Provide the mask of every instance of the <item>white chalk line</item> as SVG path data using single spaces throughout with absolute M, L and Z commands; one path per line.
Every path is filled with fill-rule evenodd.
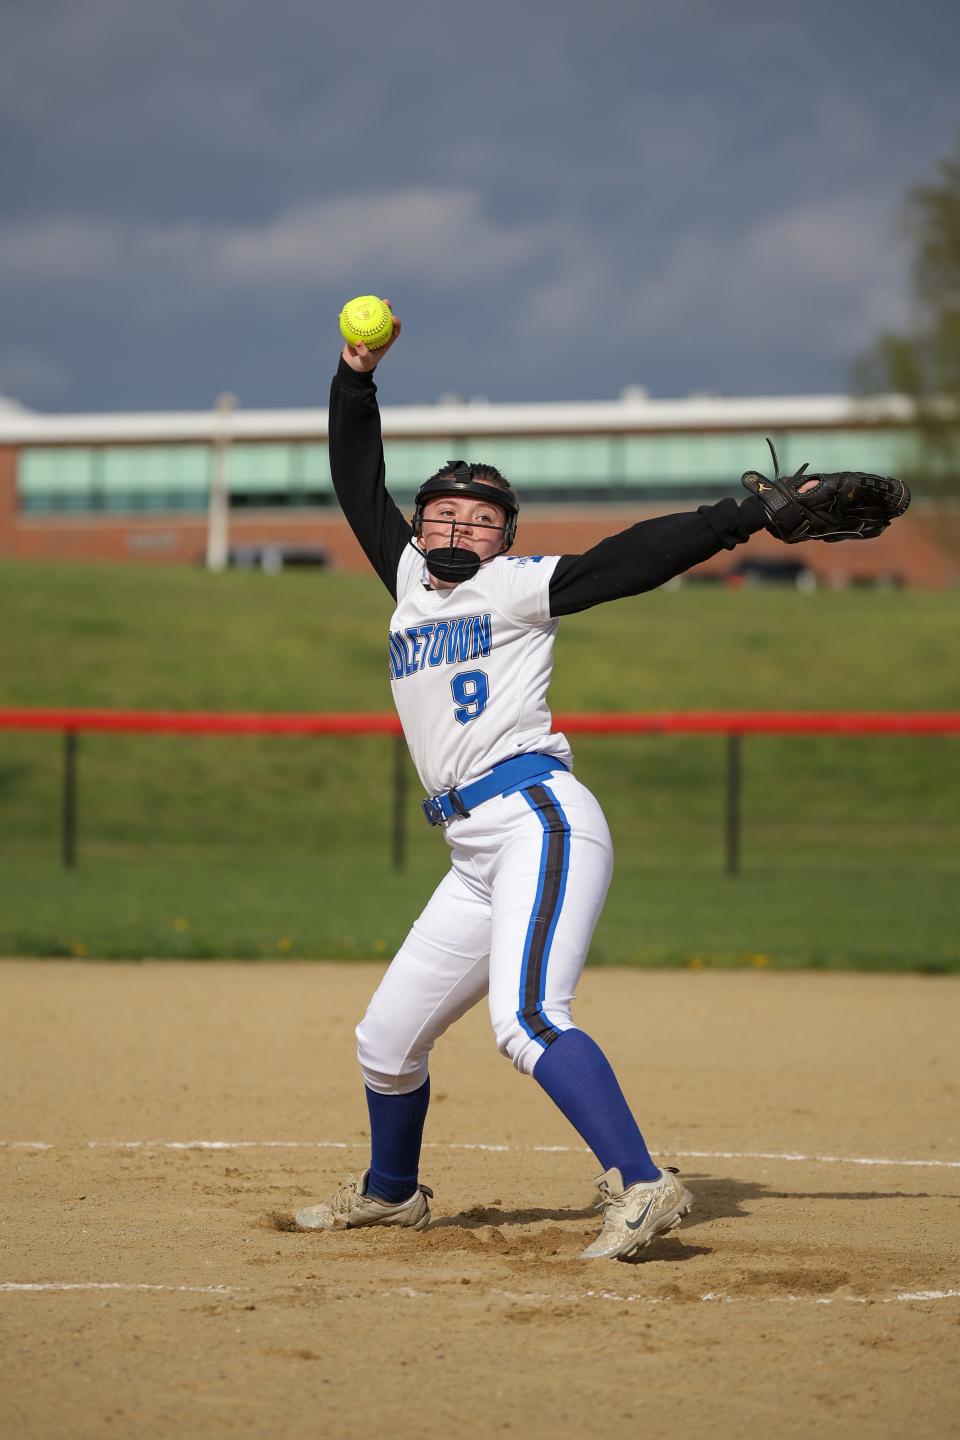
M 33 1283 L 5 1282 L 0 1284 L 0 1292 L 9 1293 L 41 1292 L 90 1291 L 163 1292 L 176 1292 L 202 1294 L 233 1294 L 238 1287 L 222 1285 L 211 1285 L 201 1286 L 114 1282 L 63 1282 Z
M 960 1288 L 940 1291 L 901 1292 L 892 1296 L 863 1296 L 817 1297 L 788 1294 L 771 1296 L 733 1296 L 720 1292 L 709 1292 L 694 1298 L 700 1302 L 730 1304 L 738 1302 L 761 1303 L 833 1305 L 845 1303 L 863 1305 L 905 1302 L 925 1302 L 960 1298 Z M 578 1303 L 588 1299 L 633 1304 L 655 1305 L 673 1302 L 688 1303 L 687 1297 L 661 1296 L 633 1293 L 623 1294 L 607 1290 L 564 1293 L 518 1292 L 494 1288 L 482 1294 L 518 1303 Z M 399 1287 L 381 1292 L 382 1297 L 417 1298 L 436 1298 L 441 1292 L 417 1290 L 411 1287 Z
M 708 1292 L 694 1298 L 701 1303 L 731 1304 L 735 1302 L 826 1305 L 841 1304 L 869 1305 L 908 1302 L 928 1302 L 960 1298 L 960 1289 L 899 1292 L 892 1296 L 866 1296 L 814 1297 L 790 1294 L 770 1296 L 732 1296 L 722 1292 Z M 0 1288 L 1 1293 L 79 1292 L 148 1292 L 229 1295 L 250 1288 L 221 1285 L 199 1286 L 125 1282 L 2 1282 Z M 483 1294 L 516 1303 L 577 1303 L 593 1300 L 630 1304 L 657 1305 L 679 1300 L 684 1304 L 684 1297 L 651 1295 L 635 1293 L 624 1294 L 607 1290 L 564 1293 L 518 1292 L 493 1288 Z M 418 1290 L 412 1287 L 398 1287 L 380 1292 L 382 1297 L 442 1299 L 443 1292 Z
M 675 1151 L 665 1150 L 658 1153 L 670 1158 L 751 1159 L 765 1159 L 788 1162 L 811 1162 L 833 1164 L 847 1164 L 865 1166 L 917 1167 L 960 1169 L 960 1160 L 951 1159 L 870 1157 L 822 1154 L 810 1154 L 787 1152 L 748 1152 L 679 1150 Z
M 758 1152 L 667 1149 L 654 1152 L 666 1158 L 767 1160 L 794 1163 L 846 1164 L 862 1166 L 960 1169 L 960 1159 L 881 1157 L 792 1152 Z M 296 1140 L 203 1140 L 164 1141 L 139 1139 L 135 1140 L 80 1141 L 81 1148 L 96 1149 L 198 1151 L 229 1151 L 251 1149 L 366 1149 L 370 1143 L 365 1139 L 351 1142 L 331 1140 L 302 1141 Z M 545 1146 L 522 1146 L 499 1143 L 427 1141 L 423 1148 L 501 1153 L 590 1154 L 588 1147 L 555 1145 Z M 0 1141 L 0 1149 L 50 1150 L 58 1148 L 53 1142 L 34 1141 Z

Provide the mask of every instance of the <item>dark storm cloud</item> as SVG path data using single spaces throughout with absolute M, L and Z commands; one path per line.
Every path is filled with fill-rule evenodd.
M 392 297 L 409 328 L 384 377 L 385 399 L 428 400 L 449 387 L 497 398 L 602 397 L 635 380 L 659 393 L 842 389 L 852 355 L 904 311 L 905 259 L 895 222 L 900 197 L 951 146 L 960 118 L 952 69 L 959 26 L 945 6 L 811 4 L 784 16 L 768 5 L 648 4 L 456 5 L 324 7 L 292 0 L 257 3 L 41 2 L 4 7 L 0 94 L 4 180 L 0 233 L 0 388 L 42 406 L 89 408 L 203 405 L 226 386 L 252 405 L 321 401 L 337 345 L 335 313 L 346 296 L 373 288 Z

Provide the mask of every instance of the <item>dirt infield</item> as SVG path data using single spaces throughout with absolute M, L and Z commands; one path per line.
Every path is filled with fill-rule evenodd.
M 960 1093 L 955 1062 L 960 1022 L 960 979 L 853 975 L 591 971 L 576 1016 L 608 1049 L 657 1155 L 674 1157 L 697 1200 L 694 1214 L 636 1264 L 578 1261 L 576 1253 L 595 1232 L 593 1162 L 540 1091 L 497 1056 L 480 1010 L 437 1046 L 424 1178 L 437 1192 L 429 1231 L 315 1235 L 278 1230 L 270 1215 L 326 1194 L 343 1175 L 366 1164 L 365 1112 L 353 1056 L 352 1028 L 380 971 L 370 965 L 103 964 L 11 961 L 0 964 L 3 1240 L 0 1280 L 0 1433 L 36 1440 L 95 1437 L 424 1437 L 528 1432 L 641 1434 L 668 1424 L 672 1435 L 757 1436 L 954 1436 L 960 1424 Z

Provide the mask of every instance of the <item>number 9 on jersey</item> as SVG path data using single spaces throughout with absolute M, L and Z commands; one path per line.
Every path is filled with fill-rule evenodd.
M 450 684 L 455 704 L 454 716 L 459 724 L 464 725 L 482 713 L 488 703 L 489 695 L 488 677 L 484 671 L 475 671 L 461 672 L 452 677 Z

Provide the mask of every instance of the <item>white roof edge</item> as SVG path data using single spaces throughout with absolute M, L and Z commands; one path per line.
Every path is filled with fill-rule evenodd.
M 767 428 L 868 423 L 908 423 L 912 412 L 908 397 L 888 394 L 861 399 L 841 395 L 748 397 L 692 397 L 636 401 L 383 406 L 382 429 L 386 437 L 445 437 L 503 434 L 630 432 L 661 430 Z M 247 410 L 238 407 L 225 421 L 215 411 L 82 414 L 0 413 L 0 444 L 87 443 L 208 442 L 224 430 L 234 439 L 267 440 L 323 439 L 327 431 L 327 409 Z

